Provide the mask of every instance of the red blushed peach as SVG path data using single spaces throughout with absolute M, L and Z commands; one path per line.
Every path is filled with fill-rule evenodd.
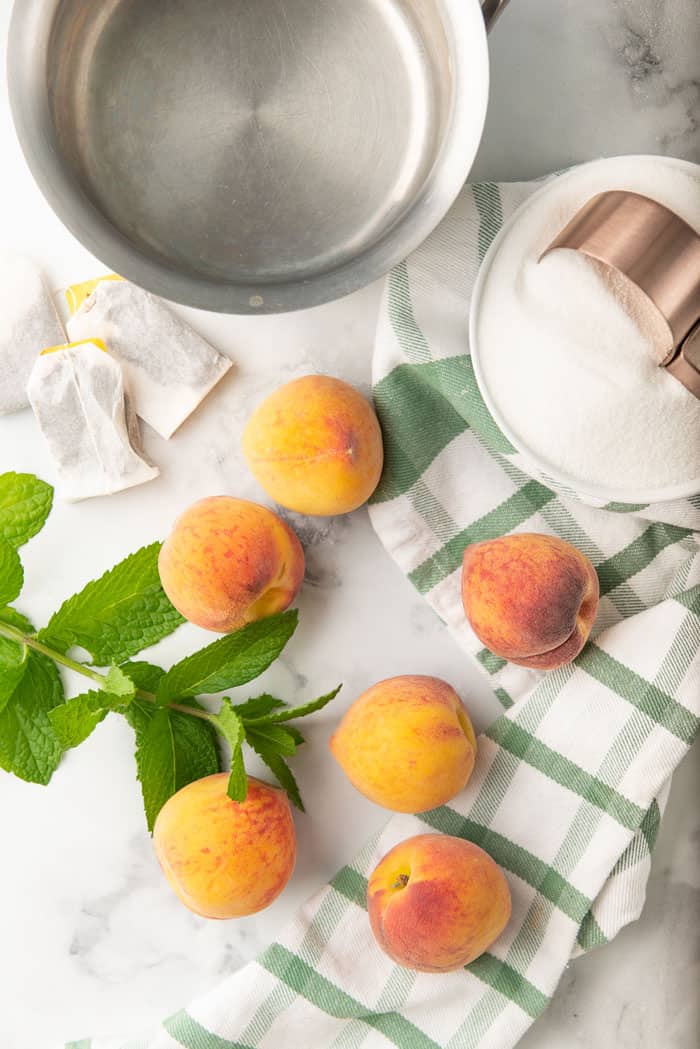
M 373 933 L 380 947 L 398 964 L 416 971 L 442 973 L 459 969 L 473 961 L 491 946 L 507 925 L 511 914 L 511 896 L 504 874 L 491 857 L 479 847 L 463 839 L 437 834 L 424 834 L 409 839 L 394 847 L 376 867 L 368 882 L 368 912 Z
M 288 798 L 284 792 L 254 778 L 248 779 L 248 794 L 245 802 L 235 802 L 227 797 L 228 774 L 216 774 L 191 783 L 172 796 L 160 811 L 155 824 L 153 838 L 157 858 L 169 883 L 179 898 L 190 910 L 204 917 L 224 919 L 246 916 L 258 912 L 271 904 L 286 886 L 293 872 L 296 856 L 295 830 Z
M 523 666 L 546 670 L 554 669 L 570 662 L 580 653 L 588 638 L 596 615 L 599 598 L 599 581 L 595 570 L 588 558 L 572 545 L 559 538 L 538 534 L 522 533 L 470 545 L 464 552 L 462 579 L 462 598 L 467 619 L 481 642 L 496 655 Z
M 248 623 L 286 609 L 294 600 L 303 580 L 305 567 L 304 555 L 300 542 L 290 527 L 273 512 L 258 504 L 220 495 L 197 502 L 179 517 L 159 556 L 159 569 L 162 586 L 173 605 L 191 622 L 208 630 L 225 633 L 238 629 Z
M 383 463 L 383 444 L 379 423 L 371 405 L 354 387 L 338 379 L 320 375 L 310 375 L 290 382 L 274 392 L 255 410 L 243 435 L 243 450 L 250 469 L 267 494 L 282 506 L 300 513 L 323 516 L 349 513 L 367 501 L 379 482 Z

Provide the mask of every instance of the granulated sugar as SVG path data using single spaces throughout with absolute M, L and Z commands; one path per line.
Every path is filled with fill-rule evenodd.
M 568 250 L 556 250 L 537 263 L 541 253 L 580 207 L 595 194 L 609 189 L 628 189 L 662 202 L 700 232 L 700 168 L 665 158 L 627 157 L 593 163 L 552 181 L 546 192 L 526 203 L 498 248 L 483 282 L 481 303 L 475 321 L 478 362 L 487 393 L 523 451 L 533 453 L 546 467 L 575 485 L 624 490 L 655 490 L 700 479 L 700 401 L 658 364 L 669 348 L 669 336 L 646 302 L 581 254 Z

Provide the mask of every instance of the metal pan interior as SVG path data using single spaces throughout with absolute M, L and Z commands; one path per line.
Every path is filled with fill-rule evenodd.
M 83 193 L 116 230 L 144 256 L 188 278 L 261 288 L 263 292 L 287 281 L 307 281 L 338 268 L 380 242 L 412 204 L 436 162 L 449 120 L 453 89 L 449 49 L 439 4 L 416 0 L 110 0 L 96 4 L 63 0 L 53 25 L 48 70 L 50 109 L 60 149 Z

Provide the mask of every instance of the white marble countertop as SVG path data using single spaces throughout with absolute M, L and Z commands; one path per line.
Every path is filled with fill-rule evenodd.
M 339 705 L 316 717 L 295 767 L 309 812 L 298 820 L 299 864 L 289 889 L 266 913 L 248 920 L 218 923 L 196 919 L 178 903 L 159 872 L 144 823 L 128 728 L 116 719 L 103 723 L 87 745 L 67 755 L 49 788 L 27 785 L 0 772 L 2 855 L 0 866 L 0 1044 L 3 1049 L 43 1049 L 90 1034 L 135 1034 L 181 1006 L 258 951 L 305 897 L 334 871 L 386 817 L 350 787 L 331 759 L 325 743 L 339 711 L 375 679 L 401 672 L 432 673 L 450 680 L 466 699 L 480 728 L 497 712 L 487 684 L 387 557 L 361 511 L 346 518 L 303 526 L 310 571 L 300 599 L 301 628 L 268 682 L 290 701 L 346 682 Z M 695 0 L 515 0 L 491 35 L 492 97 L 484 143 L 475 168 L 479 177 L 524 179 L 594 156 L 627 152 L 662 152 L 700 161 L 700 11 Z M 377 285 L 336 304 L 280 318 L 226 318 L 190 311 L 193 324 L 237 364 L 234 372 L 170 444 L 147 432 L 147 449 L 163 471 L 159 481 L 109 499 L 69 506 L 58 500 L 45 531 L 24 550 L 28 578 L 22 608 L 39 621 L 69 593 L 131 550 L 167 533 L 176 513 L 199 496 L 222 492 L 262 499 L 242 462 L 238 439 L 251 403 L 289 376 L 312 370 L 328 371 L 367 387 L 379 290 Z M 697 934 L 700 901 L 698 767 L 693 755 L 677 773 L 655 855 L 646 912 L 612 944 L 570 966 L 550 1010 L 521 1043 L 525 1049 L 600 1049 L 692 1049 L 699 1031 Z M 0 247 L 14 246 L 37 258 L 55 289 L 103 271 L 58 223 L 35 189 L 15 143 L 3 84 L 0 96 Z M 29 411 L 0 420 L 0 470 L 28 470 L 52 480 L 51 466 Z M 163 661 L 175 659 L 211 637 L 187 626 L 160 647 Z M 0 37 L 5 40 L 11 2 L 0 0 Z

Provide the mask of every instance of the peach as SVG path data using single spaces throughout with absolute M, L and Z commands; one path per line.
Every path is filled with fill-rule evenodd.
M 289 801 L 284 792 L 254 778 L 248 779 L 248 794 L 245 802 L 235 802 L 227 797 L 228 773 L 222 773 L 203 778 L 184 787 L 168 800 L 157 817 L 153 835 L 156 856 L 168 881 L 181 901 L 191 910 L 204 917 L 225 919 L 250 915 L 270 905 L 284 889 L 293 872 L 296 856 L 296 836 Z
M 229 497 L 219 496 L 204 499 L 194 504 L 179 517 L 159 556 L 159 569 L 162 586 L 170 601 L 187 620 L 210 631 L 229 633 L 249 623 L 285 609 L 292 603 L 303 581 L 305 562 L 301 544 L 291 528 L 273 512 L 256 503 Z
M 579 654 L 588 639 L 597 611 L 599 596 L 599 581 L 594 567 L 585 555 L 564 540 L 546 535 L 525 533 L 511 535 L 470 545 L 463 554 L 462 593 L 464 609 L 468 620 L 481 642 L 496 655 L 523 666 L 545 670 L 554 669 L 570 662 Z
M 468 714 L 457 693 L 445 682 L 432 676 L 398 676 L 379 682 L 359 697 L 348 710 L 330 741 L 331 751 L 353 785 L 370 800 L 390 810 L 411 813 L 423 812 L 446 803 L 464 788 L 473 770 L 476 753 L 476 738 Z
M 382 859 L 369 879 L 367 897 L 371 927 L 379 946 L 398 964 L 417 971 L 442 973 L 460 969 L 484 953 L 502 933 L 511 916 L 511 895 L 505 876 L 493 859 L 479 847 L 464 839 L 438 834 L 422 834 L 401 842 Z
M 311 515 L 327 516 L 348 513 L 368 501 L 379 481 L 383 464 L 382 436 L 377 418 L 370 404 L 355 388 L 338 379 L 319 375 L 309 375 L 291 382 L 271 394 L 256 410 L 248 423 L 243 436 L 243 450 L 250 469 L 267 494 L 279 504 L 293 511 Z

